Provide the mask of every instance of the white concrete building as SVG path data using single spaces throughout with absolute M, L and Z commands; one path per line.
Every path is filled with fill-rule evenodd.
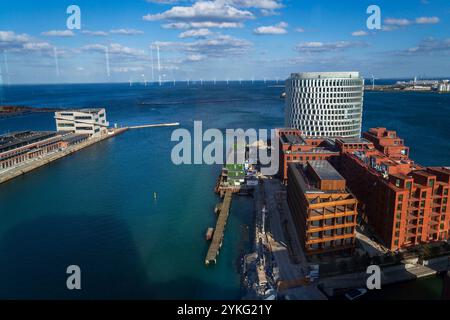
M 88 109 L 81 109 L 67 110 L 55 112 L 55 116 L 57 131 L 62 131 L 73 132 L 81 134 L 88 134 L 92 136 L 97 136 L 107 134 L 108 130 L 109 123 L 106 119 L 106 112 L 104 108 L 92 108 Z
M 308 72 L 306 73 L 293 73 L 290 78 L 286 80 L 286 99 L 285 118 L 286 126 L 299 129 L 307 136 L 344 137 L 360 137 L 361 133 L 362 119 L 363 99 L 364 79 L 360 77 L 359 72 Z
M 449 80 L 443 80 L 442 82 L 438 84 L 438 92 L 450 92 L 450 84 Z

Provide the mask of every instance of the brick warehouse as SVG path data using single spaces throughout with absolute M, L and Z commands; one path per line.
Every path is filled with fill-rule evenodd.
M 297 163 L 291 163 L 288 170 L 289 182 L 287 189 L 287 198 L 295 226 L 298 231 L 298 237 L 307 255 L 312 255 L 340 251 L 350 252 L 355 248 L 356 232 L 357 200 L 346 188 L 346 181 L 327 160 L 309 161 L 305 164 Z
M 279 129 L 280 149 L 280 176 L 284 182 L 288 184 L 288 193 L 292 199 L 304 197 L 304 192 L 298 186 L 292 190 L 290 167 L 291 162 L 305 165 L 308 161 L 328 159 L 344 178 L 350 191 L 354 194 L 358 201 L 358 210 L 362 219 L 371 226 L 379 240 L 392 251 L 423 243 L 450 239 L 450 211 L 449 207 L 450 169 L 443 167 L 424 167 L 414 163 L 409 157 L 409 149 L 394 131 L 383 128 L 373 128 L 363 134 L 363 138 L 308 139 L 302 136 L 300 130 L 290 129 Z M 302 237 L 306 237 L 305 229 L 299 228 Z M 291 199 L 290 209 L 295 211 L 299 208 L 293 208 Z
M 432 241 L 445 240 L 449 239 L 450 218 L 449 201 L 450 169 L 442 167 L 421 167 L 408 158 L 409 148 L 403 145 L 403 140 L 398 138 L 395 131 L 389 131 L 384 128 L 374 128 L 363 134 L 366 139 L 372 141 L 375 148 L 350 152 L 342 152 L 340 163 L 340 172 L 346 179 L 350 189 L 358 199 L 361 216 L 373 229 L 383 244 L 390 250 L 394 250 Z

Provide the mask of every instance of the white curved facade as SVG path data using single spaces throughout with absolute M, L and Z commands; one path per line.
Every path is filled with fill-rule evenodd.
M 310 72 L 306 73 L 293 73 L 290 78 L 286 80 L 286 100 L 285 121 L 286 126 L 299 129 L 307 136 L 342 137 L 360 137 L 361 133 L 363 100 L 364 79 L 359 76 L 359 72 Z

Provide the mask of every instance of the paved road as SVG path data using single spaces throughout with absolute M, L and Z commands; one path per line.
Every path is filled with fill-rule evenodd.
M 296 280 L 304 278 L 307 272 L 309 266 L 304 254 L 303 250 L 299 242 L 287 202 L 286 195 L 279 180 L 273 179 L 265 179 L 264 183 L 265 199 L 268 212 L 268 222 L 267 235 L 272 251 L 273 256 L 279 268 L 281 280 Z M 293 299 L 311 300 L 326 299 L 322 292 L 313 285 L 301 286 L 287 290 L 284 294 L 289 296 Z M 290 255 L 288 247 L 288 238 L 292 249 L 292 255 Z

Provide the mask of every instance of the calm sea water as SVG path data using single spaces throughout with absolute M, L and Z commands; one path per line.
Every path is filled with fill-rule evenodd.
M 129 131 L 0 186 L 0 298 L 154 298 L 231 299 L 241 297 L 238 256 L 250 247 L 243 229 L 252 223 L 253 206 L 251 198 L 235 198 L 218 265 L 206 268 L 203 263 L 207 245 L 203 237 L 207 227 L 214 225 L 215 217 L 212 209 L 219 200 L 212 190 L 221 167 L 204 165 L 174 166 L 170 160 L 172 128 L 153 128 Z M 41 107 L 105 107 L 110 124 L 131 125 L 179 121 L 182 127 L 192 130 L 194 120 L 202 120 L 204 128 L 273 128 L 283 126 L 284 102 L 278 97 L 284 88 L 248 83 L 227 85 L 223 84 L 149 86 L 118 84 L 15 86 L 3 88 L 0 95 L 3 104 L 26 105 Z M 366 92 L 365 96 L 364 127 L 384 126 L 397 130 L 411 148 L 411 156 L 423 165 L 450 165 L 450 96 L 427 93 L 378 93 Z M 52 113 L 37 113 L 0 120 L 0 133 L 16 130 L 55 130 Z M 82 290 L 75 292 L 66 290 L 66 267 L 72 264 L 80 265 L 82 272 Z M 153 192 L 159 196 L 154 201 Z

